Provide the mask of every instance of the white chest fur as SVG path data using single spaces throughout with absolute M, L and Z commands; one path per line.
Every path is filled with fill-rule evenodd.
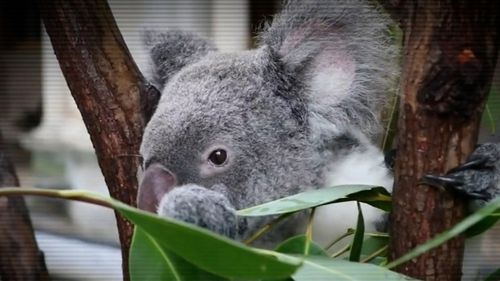
M 385 166 L 383 156 L 379 149 L 373 146 L 363 151 L 350 153 L 348 156 L 332 164 L 327 177 L 327 186 L 347 184 L 358 184 L 379 185 L 384 187 L 392 193 L 393 178 Z M 465 249 L 462 280 L 480 280 L 497 267 L 500 262 L 500 252 L 497 247 L 500 243 L 500 224 L 497 224 L 494 228 L 479 236 L 467 240 Z M 325 246 L 336 238 L 345 233 L 347 229 L 356 227 L 358 210 L 355 201 L 324 206 L 317 209 L 315 215 L 313 225 L 313 239 L 321 245 Z M 365 231 L 370 232 L 375 230 L 375 225 L 382 219 L 383 211 L 362 203 L 362 208 L 365 224 Z M 347 239 L 331 249 L 332 253 L 351 241 Z
M 360 151 L 355 151 L 344 158 L 331 164 L 326 180 L 327 186 L 331 186 L 347 184 L 362 184 L 383 186 L 390 191 L 392 190 L 393 178 L 385 166 L 382 152 L 374 146 L 370 146 L 366 150 Z M 316 210 L 313 227 L 313 231 L 314 239 L 321 245 L 325 245 L 345 232 L 349 228 L 355 228 L 358 214 L 357 208 L 355 202 L 346 202 L 344 203 L 334 204 L 321 207 Z M 374 231 L 376 223 L 382 219 L 383 212 L 363 203 L 362 208 L 366 227 L 366 231 Z

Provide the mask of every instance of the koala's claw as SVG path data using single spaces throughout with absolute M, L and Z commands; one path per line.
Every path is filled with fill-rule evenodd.
M 422 180 L 422 184 L 423 183 L 433 186 L 440 187 L 448 187 L 462 185 L 465 183 L 461 180 L 448 176 L 438 176 L 430 174 L 423 176 Z
M 485 144 L 478 147 L 472 154 L 464 164 L 449 170 L 444 176 L 430 175 L 426 175 L 422 178 L 422 182 L 431 186 L 449 188 L 470 199 L 489 201 L 500 194 L 500 145 L 496 144 Z
M 484 194 L 478 193 L 479 192 L 468 191 L 464 189 L 465 183 L 462 179 L 457 178 L 453 176 L 444 176 L 428 175 L 424 175 L 421 182 L 431 186 L 438 187 L 443 187 L 451 189 L 462 195 L 468 197 L 466 198 L 474 199 L 487 200 L 489 197 Z
M 447 173 L 447 174 L 451 174 L 463 171 L 470 169 L 478 169 L 485 168 L 485 165 L 488 160 L 488 158 L 484 158 L 486 157 L 482 158 L 471 159 L 463 164 L 454 168 L 450 169 Z

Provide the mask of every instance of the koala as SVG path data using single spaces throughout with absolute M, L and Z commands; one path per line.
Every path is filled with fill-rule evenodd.
M 162 93 L 155 110 L 146 127 L 141 146 L 144 168 L 138 195 L 138 208 L 195 224 L 234 239 L 243 240 L 267 222 L 266 218 L 239 218 L 234 211 L 308 190 L 343 184 L 362 184 L 381 185 L 392 191 L 393 175 L 384 162 L 384 155 L 373 142 L 380 132 L 379 115 L 395 86 L 399 70 L 399 50 L 388 30 L 390 19 L 371 1 L 337 0 L 333 1 L 291 0 L 260 34 L 260 43 L 256 49 L 234 53 L 221 53 L 208 41 L 194 34 L 180 31 L 146 32 L 144 41 L 151 58 L 151 80 Z M 458 190 L 484 201 L 497 196 L 500 189 L 500 144 L 488 144 L 477 149 L 468 163 L 444 176 L 428 176 L 427 181 L 456 186 Z M 324 245 L 350 227 L 355 227 L 357 214 L 356 203 L 348 202 L 318 207 L 313 222 L 314 240 Z M 305 214 L 299 214 L 279 225 L 261 240 L 259 246 L 270 247 L 290 236 L 302 232 L 307 220 Z M 385 224 L 386 218 L 381 211 L 364 204 L 363 208 L 367 230 L 381 230 Z

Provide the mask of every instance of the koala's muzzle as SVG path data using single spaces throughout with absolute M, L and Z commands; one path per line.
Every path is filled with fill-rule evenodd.
M 172 190 L 176 185 L 176 179 L 174 174 L 160 164 L 153 164 L 145 170 L 142 180 L 141 180 L 138 192 L 137 205 L 139 209 L 145 210 L 151 212 L 156 213 L 158 205 L 160 201 L 164 195 Z

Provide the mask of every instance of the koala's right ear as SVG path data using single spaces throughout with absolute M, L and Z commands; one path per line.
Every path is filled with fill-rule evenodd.
M 212 51 L 216 51 L 216 48 L 209 42 L 197 35 L 192 33 L 174 30 L 160 33 L 160 32 L 149 30 L 144 33 L 143 42 L 147 49 L 151 61 L 149 78 L 153 81 L 151 81 L 161 92 L 170 78 L 184 67 L 197 61 Z
M 141 100 L 141 110 L 144 120 L 148 123 L 155 110 L 160 99 L 161 93 L 169 79 L 184 67 L 197 61 L 209 53 L 217 50 L 214 46 L 204 39 L 192 33 L 175 30 L 164 32 L 159 32 L 152 30 L 146 30 L 143 36 L 143 42 L 147 50 L 150 62 L 147 77 L 156 89 L 148 97 Z

